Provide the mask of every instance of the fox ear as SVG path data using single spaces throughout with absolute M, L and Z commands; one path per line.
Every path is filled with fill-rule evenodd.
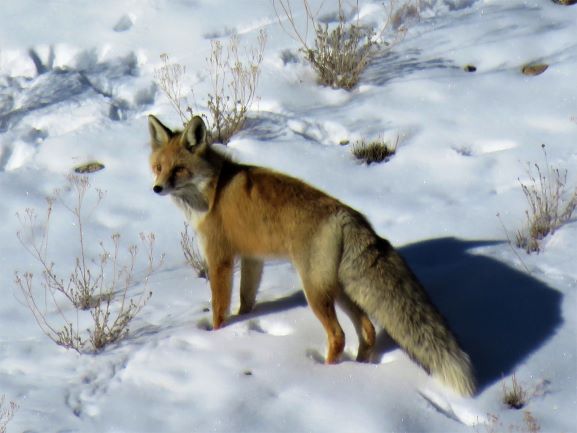
M 202 118 L 198 116 L 194 116 L 189 122 L 186 127 L 183 133 L 183 144 L 188 148 L 192 148 L 198 145 L 204 144 L 206 139 L 206 127 L 204 122 Z
M 156 150 L 169 141 L 170 137 L 173 135 L 171 130 L 163 124 L 153 115 L 148 116 L 149 125 L 149 129 L 151 140 L 151 144 L 152 150 Z

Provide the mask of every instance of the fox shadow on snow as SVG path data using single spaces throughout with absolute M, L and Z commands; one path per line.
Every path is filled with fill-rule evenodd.
M 470 253 L 471 249 L 500 243 L 493 241 L 466 241 L 453 238 L 439 238 L 409 245 L 398 249 L 423 284 L 435 304 L 446 318 L 451 328 L 458 338 L 464 350 L 471 356 L 480 390 L 499 380 L 514 371 L 517 365 L 547 341 L 562 323 L 561 309 L 562 295 L 536 279 L 487 256 Z M 303 292 L 297 292 L 280 299 L 257 303 L 253 312 L 246 315 L 230 317 L 231 323 L 307 305 Z M 379 334 L 374 357 L 379 360 L 383 354 L 392 349 L 391 340 L 384 331 Z
M 440 238 L 408 245 L 399 249 L 430 295 L 434 303 L 446 318 L 450 326 L 458 338 L 463 348 L 470 356 L 474 366 L 480 390 L 499 380 L 514 371 L 517 365 L 546 342 L 563 322 L 561 311 L 562 295 L 542 282 L 501 262 L 486 256 L 470 253 L 470 249 L 500 243 L 492 241 L 466 241 L 453 238 Z

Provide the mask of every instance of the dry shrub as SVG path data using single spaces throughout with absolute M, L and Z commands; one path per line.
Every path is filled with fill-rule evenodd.
M 227 144 L 233 135 L 242 129 L 249 109 L 255 97 L 258 83 L 260 76 L 264 50 L 266 45 L 266 32 L 262 29 L 257 36 L 257 45 L 244 50 L 241 56 L 239 35 L 232 35 L 227 44 L 223 44 L 220 40 L 211 40 L 211 52 L 207 60 L 207 67 L 211 88 L 206 100 L 208 114 L 201 114 L 207 125 L 208 141 Z M 183 90 L 186 69 L 183 65 L 171 63 L 167 54 L 162 54 L 161 58 L 162 66 L 156 70 L 155 77 L 157 82 L 185 124 L 192 118 L 193 114 L 188 93 Z M 194 93 L 192 88 L 190 94 L 192 99 Z
M 243 60 L 239 54 L 239 39 L 237 35 L 233 35 L 226 46 L 217 40 L 211 42 L 211 54 L 208 61 L 212 91 L 208 96 L 208 108 L 211 116 L 206 119 L 210 135 L 209 139 L 213 142 L 228 143 L 233 135 L 242 129 L 246 118 L 246 114 L 254 98 L 260 75 L 260 68 L 266 43 L 266 35 L 265 31 L 260 31 L 257 38 L 257 46 L 245 51 L 246 59 Z
M 316 72 L 319 84 L 327 86 L 349 90 L 353 88 L 358 84 L 361 75 L 379 48 L 390 48 L 400 40 L 406 29 L 402 26 L 395 27 L 393 20 L 399 18 L 398 11 L 407 7 L 411 1 L 407 1 L 400 9 L 395 8 L 395 2 L 390 2 L 387 21 L 377 35 L 374 29 L 360 24 L 357 12 L 352 22 L 347 19 L 342 0 L 338 0 L 338 22 L 333 25 L 321 23 L 311 6 L 308 0 L 302 0 L 305 11 L 305 22 L 299 25 L 293 12 L 291 0 L 272 0 L 280 24 L 286 32 L 297 40 L 300 46 L 300 51 Z M 395 33 L 392 40 L 387 42 L 380 42 L 384 33 L 391 30 Z M 308 33 L 309 28 L 315 29 L 314 41 L 310 43 Z M 355 11 L 358 11 L 358 0 L 355 4 Z M 286 20 L 288 28 L 282 23 Z
M 181 241 L 180 241 L 183 253 L 187 262 L 195 272 L 198 277 L 201 278 L 208 279 L 208 267 L 204 258 L 196 246 L 194 240 L 188 230 L 189 227 L 187 223 L 184 223 L 184 229 L 181 233 Z
M 107 345 L 118 341 L 127 335 L 129 324 L 145 305 L 152 293 L 146 290 L 149 276 L 162 265 L 163 255 L 158 261 L 155 257 L 154 248 L 155 239 L 154 234 L 140 234 L 141 242 L 145 250 L 147 264 L 142 281 L 144 287 L 142 293 L 134 298 L 128 296 L 128 290 L 135 284 L 134 277 L 139 248 L 135 245 L 130 245 L 126 254 L 121 254 L 119 233 L 111 235 L 111 247 L 99 241 L 101 253 L 95 258 L 88 257 L 87 246 L 91 241 L 87 237 L 85 227 L 87 219 L 100 204 L 105 193 L 96 189 L 96 197 L 90 210 L 86 210 L 86 197 L 90 184 L 87 177 L 68 176 L 68 188 L 73 194 L 73 204 L 69 204 L 63 191 L 57 190 L 47 201 L 47 208 L 44 219 L 40 222 L 35 209 L 26 209 L 23 214 L 18 214 L 22 229 L 16 234 L 22 245 L 41 267 L 42 273 L 39 290 L 32 271 L 16 272 L 15 281 L 23 296 L 26 305 L 45 334 L 57 344 L 81 352 L 97 352 Z M 67 275 L 56 271 L 56 266 L 48 254 L 50 223 L 55 204 L 61 204 L 72 216 L 72 222 L 79 244 L 79 255 L 73 260 L 72 271 Z M 92 323 L 85 332 L 81 320 Z M 55 312 L 59 320 L 49 318 Z M 69 319 L 70 314 L 76 319 Z
M 396 142 L 392 144 L 381 139 L 371 141 L 367 141 L 363 139 L 356 142 L 352 147 L 352 152 L 355 158 L 360 161 L 369 165 L 372 163 L 387 162 L 396 152 L 399 138 L 397 137 Z
M 550 165 L 545 145 L 542 145 L 545 161 L 545 168 L 543 169 L 536 163 L 532 165 L 528 163 L 527 172 L 530 182 L 524 183 L 519 180 L 523 192 L 530 207 L 526 211 L 527 223 L 526 227 L 516 233 L 516 246 L 525 249 L 527 253 L 540 251 L 540 241 L 570 220 L 577 206 L 577 187 L 571 192 L 567 192 L 567 170 L 562 171 Z

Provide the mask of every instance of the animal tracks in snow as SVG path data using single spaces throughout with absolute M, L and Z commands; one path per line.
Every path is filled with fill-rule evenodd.
M 124 369 L 127 363 L 127 358 L 124 354 L 119 356 L 93 357 L 86 360 L 79 370 L 80 377 L 77 383 L 70 386 L 66 392 L 65 399 L 66 404 L 75 415 L 80 418 L 87 416 L 92 417 L 99 415 L 99 400 L 107 394 L 112 382 L 118 377 L 118 373 Z
M 0 76 L 0 171 L 18 168 L 26 162 L 47 137 L 70 132 L 92 123 L 106 118 L 113 121 L 125 120 L 144 110 L 153 103 L 156 95 L 156 85 L 140 77 L 140 66 L 138 56 L 132 52 L 116 57 L 108 57 L 105 49 L 78 50 L 62 45 L 45 47 L 36 47 L 26 50 L 3 52 Z M 71 120 L 62 123 L 63 116 Z
M 272 320 L 262 320 L 254 319 L 248 321 L 247 326 L 248 330 L 275 336 L 287 336 L 293 334 L 294 330 L 291 326 L 286 323 L 280 321 Z

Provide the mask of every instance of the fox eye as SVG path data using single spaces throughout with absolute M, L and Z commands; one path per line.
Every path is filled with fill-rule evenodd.
M 154 172 L 158 174 L 159 173 L 161 172 L 162 168 L 160 164 L 158 163 L 156 164 L 155 164 L 153 168 Z

